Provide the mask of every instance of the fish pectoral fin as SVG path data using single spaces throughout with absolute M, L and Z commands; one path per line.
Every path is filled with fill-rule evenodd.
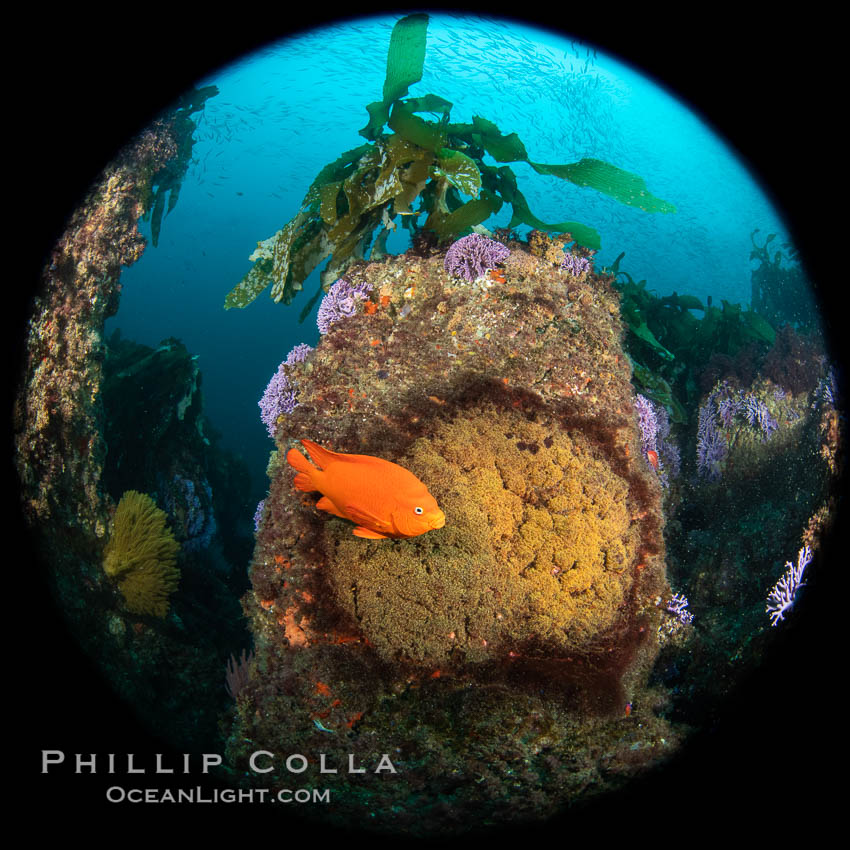
M 346 515 L 340 511 L 338 507 L 327 497 L 323 496 L 316 504 L 316 508 L 330 513 L 341 518 L 347 519 Z
M 348 518 L 355 522 L 368 527 L 377 528 L 382 528 L 387 526 L 386 522 L 382 520 L 376 515 L 368 511 L 353 505 L 349 504 L 345 506 L 345 512 Z
M 306 473 L 297 473 L 294 478 L 293 482 L 295 489 L 304 492 L 312 492 L 316 490 L 315 484 L 313 485 L 310 475 Z
M 353 535 L 363 538 L 370 539 L 387 539 L 387 536 L 379 533 L 371 529 L 361 526 L 357 526 L 353 531 Z

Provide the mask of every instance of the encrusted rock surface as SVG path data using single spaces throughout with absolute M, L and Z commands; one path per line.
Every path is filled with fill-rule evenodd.
M 252 751 L 352 753 L 374 768 L 382 752 L 399 760 L 399 774 L 388 777 L 328 776 L 328 784 L 346 789 L 336 811 L 341 821 L 370 805 L 383 829 L 407 828 L 416 818 L 411 801 L 416 795 L 421 831 L 464 826 L 466 818 L 541 817 L 565 803 L 613 786 L 670 751 L 677 734 L 651 709 L 661 699 L 646 688 L 646 676 L 657 651 L 660 596 L 666 594 L 660 484 L 641 454 L 628 359 L 622 353 L 618 296 L 603 276 L 561 273 L 554 261 L 563 249 L 530 252 L 526 244 L 511 240 L 505 267 L 469 284 L 447 275 L 441 253 L 423 251 L 354 266 L 346 276 L 352 285 L 372 284 L 371 294 L 355 315 L 335 323 L 307 359 L 288 370 L 299 405 L 278 421 L 276 439 L 282 453 L 306 437 L 336 451 L 376 455 L 405 465 L 423 480 L 448 515 L 445 528 L 406 540 L 367 541 L 351 536 L 352 524 L 315 510 L 316 495 L 297 493 L 286 464 L 271 465 L 272 480 L 252 567 L 252 590 L 243 603 L 258 645 L 254 673 L 240 695 L 228 755 L 240 771 Z

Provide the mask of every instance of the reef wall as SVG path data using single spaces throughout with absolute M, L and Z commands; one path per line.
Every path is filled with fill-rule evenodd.
M 174 339 L 154 352 L 144 349 L 134 357 L 104 340 L 104 321 L 118 310 L 121 269 L 139 259 L 147 244 L 137 226 L 146 215 L 162 217 L 168 193 L 173 204 L 191 152 L 192 124 L 188 116 L 203 103 L 203 92 L 149 128 L 110 163 L 70 217 L 66 229 L 47 260 L 31 314 L 24 347 L 24 373 L 16 395 L 13 414 L 15 456 L 23 514 L 48 585 L 71 632 L 117 694 L 135 708 L 148 727 L 183 751 L 204 751 L 219 744 L 218 716 L 228 702 L 222 677 L 226 657 L 245 642 L 236 596 L 245 586 L 225 587 L 224 556 L 209 548 L 211 499 L 186 476 L 212 465 L 208 440 L 203 436 L 199 370 L 190 354 Z M 178 605 L 134 605 L 105 569 L 104 556 L 114 525 L 115 506 L 122 491 L 136 488 L 156 493 L 180 544 Z M 146 376 L 149 394 L 144 396 L 146 418 L 131 416 L 141 399 L 140 384 Z M 162 593 L 148 570 L 143 593 Z M 179 469 L 165 463 L 180 453 L 183 463 Z M 167 590 L 173 590 L 178 580 L 173 575 Z
M 102 435 L 103 409 L 101 399 L 104 321 L 118 310 L 120 269 L 135 262 L 146 248 L 137 226 L 144 212 L 143 199 L 153 172 L 176 153 L 176 144 L 166 125 L 160 124 L 147 131 L 105 170 L 73 215 L 48 260 L 33 307 L 25 345 L 25 373 L 14 406 L 16 465 L 22 485 L 22 500 L 27 520 L 40 526 L 48 539 L 57 528 L 68 530 L 85 549 L 107 533 L 107 505 L 99 488 L 106 450 Z
M 253 751 L 351 753 L 374 765 L 378 753 L 393 753 L 405 768 L 391 777 L 327 777 L 343 793 L 337 817 L 356 817 L 364 804 L 379 810 L 383 829 L 410 828 L 417 816 L 409 802 L 416 795 L 420 830 L 459 827 L 472 811 L 478 821 L 499 816 L 500 805 L 510 799 L 512 817 L 542 816 L 568 801 L 607 788 L 671 750 L 676 734 L 652 712 L 646 684 L 669 591 L 665 576 L 660 482 L 642 452 L 629 363 L 622 351 L 618 296 L 607 278 L 593 274 L 588 263 L 577 274 L 559 269 L 564 243 L 535 232 L 530 245 L 501 236 L 511 252 L 501 268 L 470 282 L 447 273 L 442 252 L 425 249 L 350 268 L 345 281 L 365 296 L 353 314 L 331 323 L 315 351 L 286 369 L 298 406 L 277 420 L 277 444 L 252 567 L 252 589 L 244 603 L 258 650 L 252 673 L 240 694 L 228 753 L 238 772 Z M 407 467 L 424 481 L 447 515 L 445 527 L 411 539 L 368 541 L 352 536 L 352 524 L 315 510 L 316 495 L 294 491 L 292 469 L 276 461 L 302 437 L 338 451 L 379 456 Z

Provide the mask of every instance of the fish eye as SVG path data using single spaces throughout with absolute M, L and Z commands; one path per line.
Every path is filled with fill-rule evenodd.
M 420 515 L 424 513 L 423 508 L 419 507 L 414 507 L 414 512 L 418 515 Z

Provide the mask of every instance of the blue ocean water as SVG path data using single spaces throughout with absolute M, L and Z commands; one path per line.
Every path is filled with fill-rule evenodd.
M 273 444 L 259 418 L 258 399 L 281 360 L 297 342 L 317 343 L 315 313 L 299 326 L 297 316 L 318 285 L 317 271 L 305 282 L 304 293 L 289 307 L 273 303 L 265 294 L 243 310 L 223 310 L 224 295 L 247 273 L 257 241 L 273 235 L 296 213 L 309 185 L 323 165 L 364 141 L 357 131 L 367 122 L 366 104 L 381 97 L 390 34 L 397 16 L 342 23 L 276 43 L 198 82 L 221 90 L 194 118 L 198 123 L 192 161 L 175 208 L 164 220 L 157 248 L 149 245 L 140 261 L 123 273 L 121 311 L 107 324 L 107 334 L 119 326 L 125 336 L 150 346 L 175 335 L 199 358 L 207 414 L 226 445 L 249 463 L 257 500 L 265 494 L 264 469 Z M 654 195 L 676 205 L 675 215 L 653 215 L 553 177 L 540 176 L 523 162 L 511 165 L 533 212 L 544 221 L 574 220 L 593 226 L 602 236 L 596 267 L 611 263 L 624 251 L 620 268 L 661 295 L 675 291 L 747 304 L 750 297 L 750 232 L 777 233 L 777 243 L 791 241 L 778 213 L 735 154 L 687 105 L 598 47 L 512 21 L 456 15 L 431 15 L 423 79 L 410 90 L 411 96 L 433 93 L 453 102 L 451 121 L 468 122 L 476 114 L 496 122 L 503 133 L 517 132 L 535 162 L 567 163 L 594 156 L 640 175 Z M 485 226 L 507 226 L 511 210 L 507 206 Z M 391 252 L 405 250 L 405 236 L 397 235 L 387 242 Z

